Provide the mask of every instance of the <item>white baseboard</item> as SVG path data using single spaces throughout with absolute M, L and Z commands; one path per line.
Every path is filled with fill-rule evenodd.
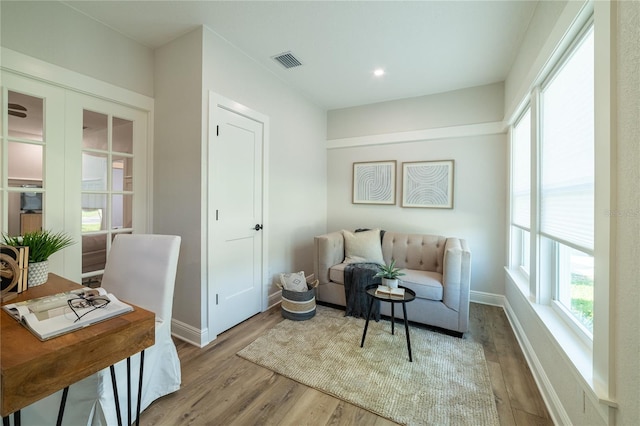
M 506 298 L 502 295 L 477 291 L 470 291 L 470 301 L 476 303 L 501 307 L 505 307 Z
M 280 303 L 282 298 L 281 294 L 282 294 L 281 290 L 278 290 L 278 291 L 268 296 L 268 305 L 266 310 L 267 310 Z
M 191 344 L 201 348 L 205 346 L 209 343 L 208 338 L 208 329 L 199 329 L 175 319 L 172 319 L 171 328 L 172 336 Z
M 174 337 L 201 348 L 212 342 L 208 340 L 208 328 L 200 329 L 172 318 L 171 330 Z M 268 296 L 267 306 L 266 311 L 281 302 L 281 291 L 278 291 Z

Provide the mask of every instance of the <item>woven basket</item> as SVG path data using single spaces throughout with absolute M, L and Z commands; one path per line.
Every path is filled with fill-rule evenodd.
M 309 319 L 316 315 L 316 288 L 319 282 L 316 280 L 310 283 L 307 283 L 308 290 L 303 292 L 296 292 L 284 289 L 279 285 L 282 290 L 282 301 L 281 305 L 282 315 L 284 318 L 296 321 L 300 321 Z

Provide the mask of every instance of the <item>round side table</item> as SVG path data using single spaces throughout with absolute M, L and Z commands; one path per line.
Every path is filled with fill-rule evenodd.
M 370 300 L 368 312 L 361 343 L 361 349 L 364 345 L 365 339 L 367 331 L 374 300 L 391 303 L 391 320 L 392 336 L 394 333 L 395 315 L 394 308 L 396 303 L 400 303 L 402 304 L 406 337 L 408 351 L 409 357 L 409 361 L 412 362 L 412 357 L 408 322 L 406 310 L 406 303 L 413 301 L 416 297 L 415 291 L 403 286 L 398 287 L 404 289 L 404 297 L 399 297 L 381 294 L 376 294 L 376 292 L 378 285 L 368 285 L 365 290 Z

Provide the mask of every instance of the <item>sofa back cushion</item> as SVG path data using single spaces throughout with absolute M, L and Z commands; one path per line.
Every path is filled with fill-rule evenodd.
M 345 258 L 344 263 L 352 263 L 367 262 L 380 264 L 384 263 L 381 249 L 380 236 L 380 229 L 374 229 L 354 233 L 343 229 Z
M 446 238 L 442 236 L 414 234 L 406 234 L 387 231 L 384 236 L 382 243 L 382 249 L 384 260 L 388 265 L 394 258 L 397 267 L 402 268 L 435 272 L 442 274 L 443 270 L 444 248 L 445 248 Z

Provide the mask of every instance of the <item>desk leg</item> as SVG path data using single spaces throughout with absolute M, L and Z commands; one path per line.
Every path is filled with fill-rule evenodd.
M 128 420 L 127 424 L 131 426 L 131 371 L 130 373 L 131 367 L 131 359 L 129 356 L 126 361 L 127 381 L 127 397 L 128 395 L 127 402 L 128 402 L 127 407 L 127 420 Z
M 62 399 L 61 400 L 58 415 L 56 424 L 57 426 L 61 426 L 65 408 L 67 398 L 69 389 L 69 387 L 65 387 L 63 391 Z
M 21 419 L 20 410 L 17 411 L 13 413 L 14 419 L 14 426 L 20 426 L 21 423 Z M 3 417 L 3 426 L 10 426 L 10 415 Z
M 374 298 L 370 296 L 370 301 L 368 313 L 366 321 L 362 339 L 361 344 L 361 348 L 363 347 L 367 331 L 370 317 L 374 300 Z
M 117 420 L 118 426 L 122 426 L 122 422 L 120 409 L 118 393 L 117 386 L 115 371 L 115 369 L 113 365 L 111 365 L 110 368 L 112 383 L 114 394 L 115 404 L 116 408 Z
M 140 354 L 140 366 L 139 379 L 138 394 L 137 401 L 136 422 L 136 426 L 140 425 L 139 424 L 140 413 L 141 401 L 141 396 L 143 384 L 143 377 L 144 355 L 144 350 L 142 350 Z
M 13 412 L 14 420 L 14 426 L 20 426 L 21 424 L 21 417 L 20 410 Z M 10 426 L 10 415 L 3 417 L 3 426 Z
M 408 322 L 406 310 L 406 304 L 404 301 L 402 304 L 403 308 L 403 312 L 404 318 L 406 337 L 409 356 L 410 363 L 411 361 L 412 363 L 412 357 L 410 339 Z
M 139 425 L 139 421 L 141 402 L 141 396 L 143 384 L 144 349 L 140 353 L 140 366 L 136 415 L 136 425 Z M 121 413 L 120 409 L 115 370 L 114 365 L 110 366 L 112 383 L 116 408 L 118 426 L 122 426 Z M 127 380 L 128 402 L 128 424 L 131 424 L 131 391 L 130 356 L 127 359 Z

